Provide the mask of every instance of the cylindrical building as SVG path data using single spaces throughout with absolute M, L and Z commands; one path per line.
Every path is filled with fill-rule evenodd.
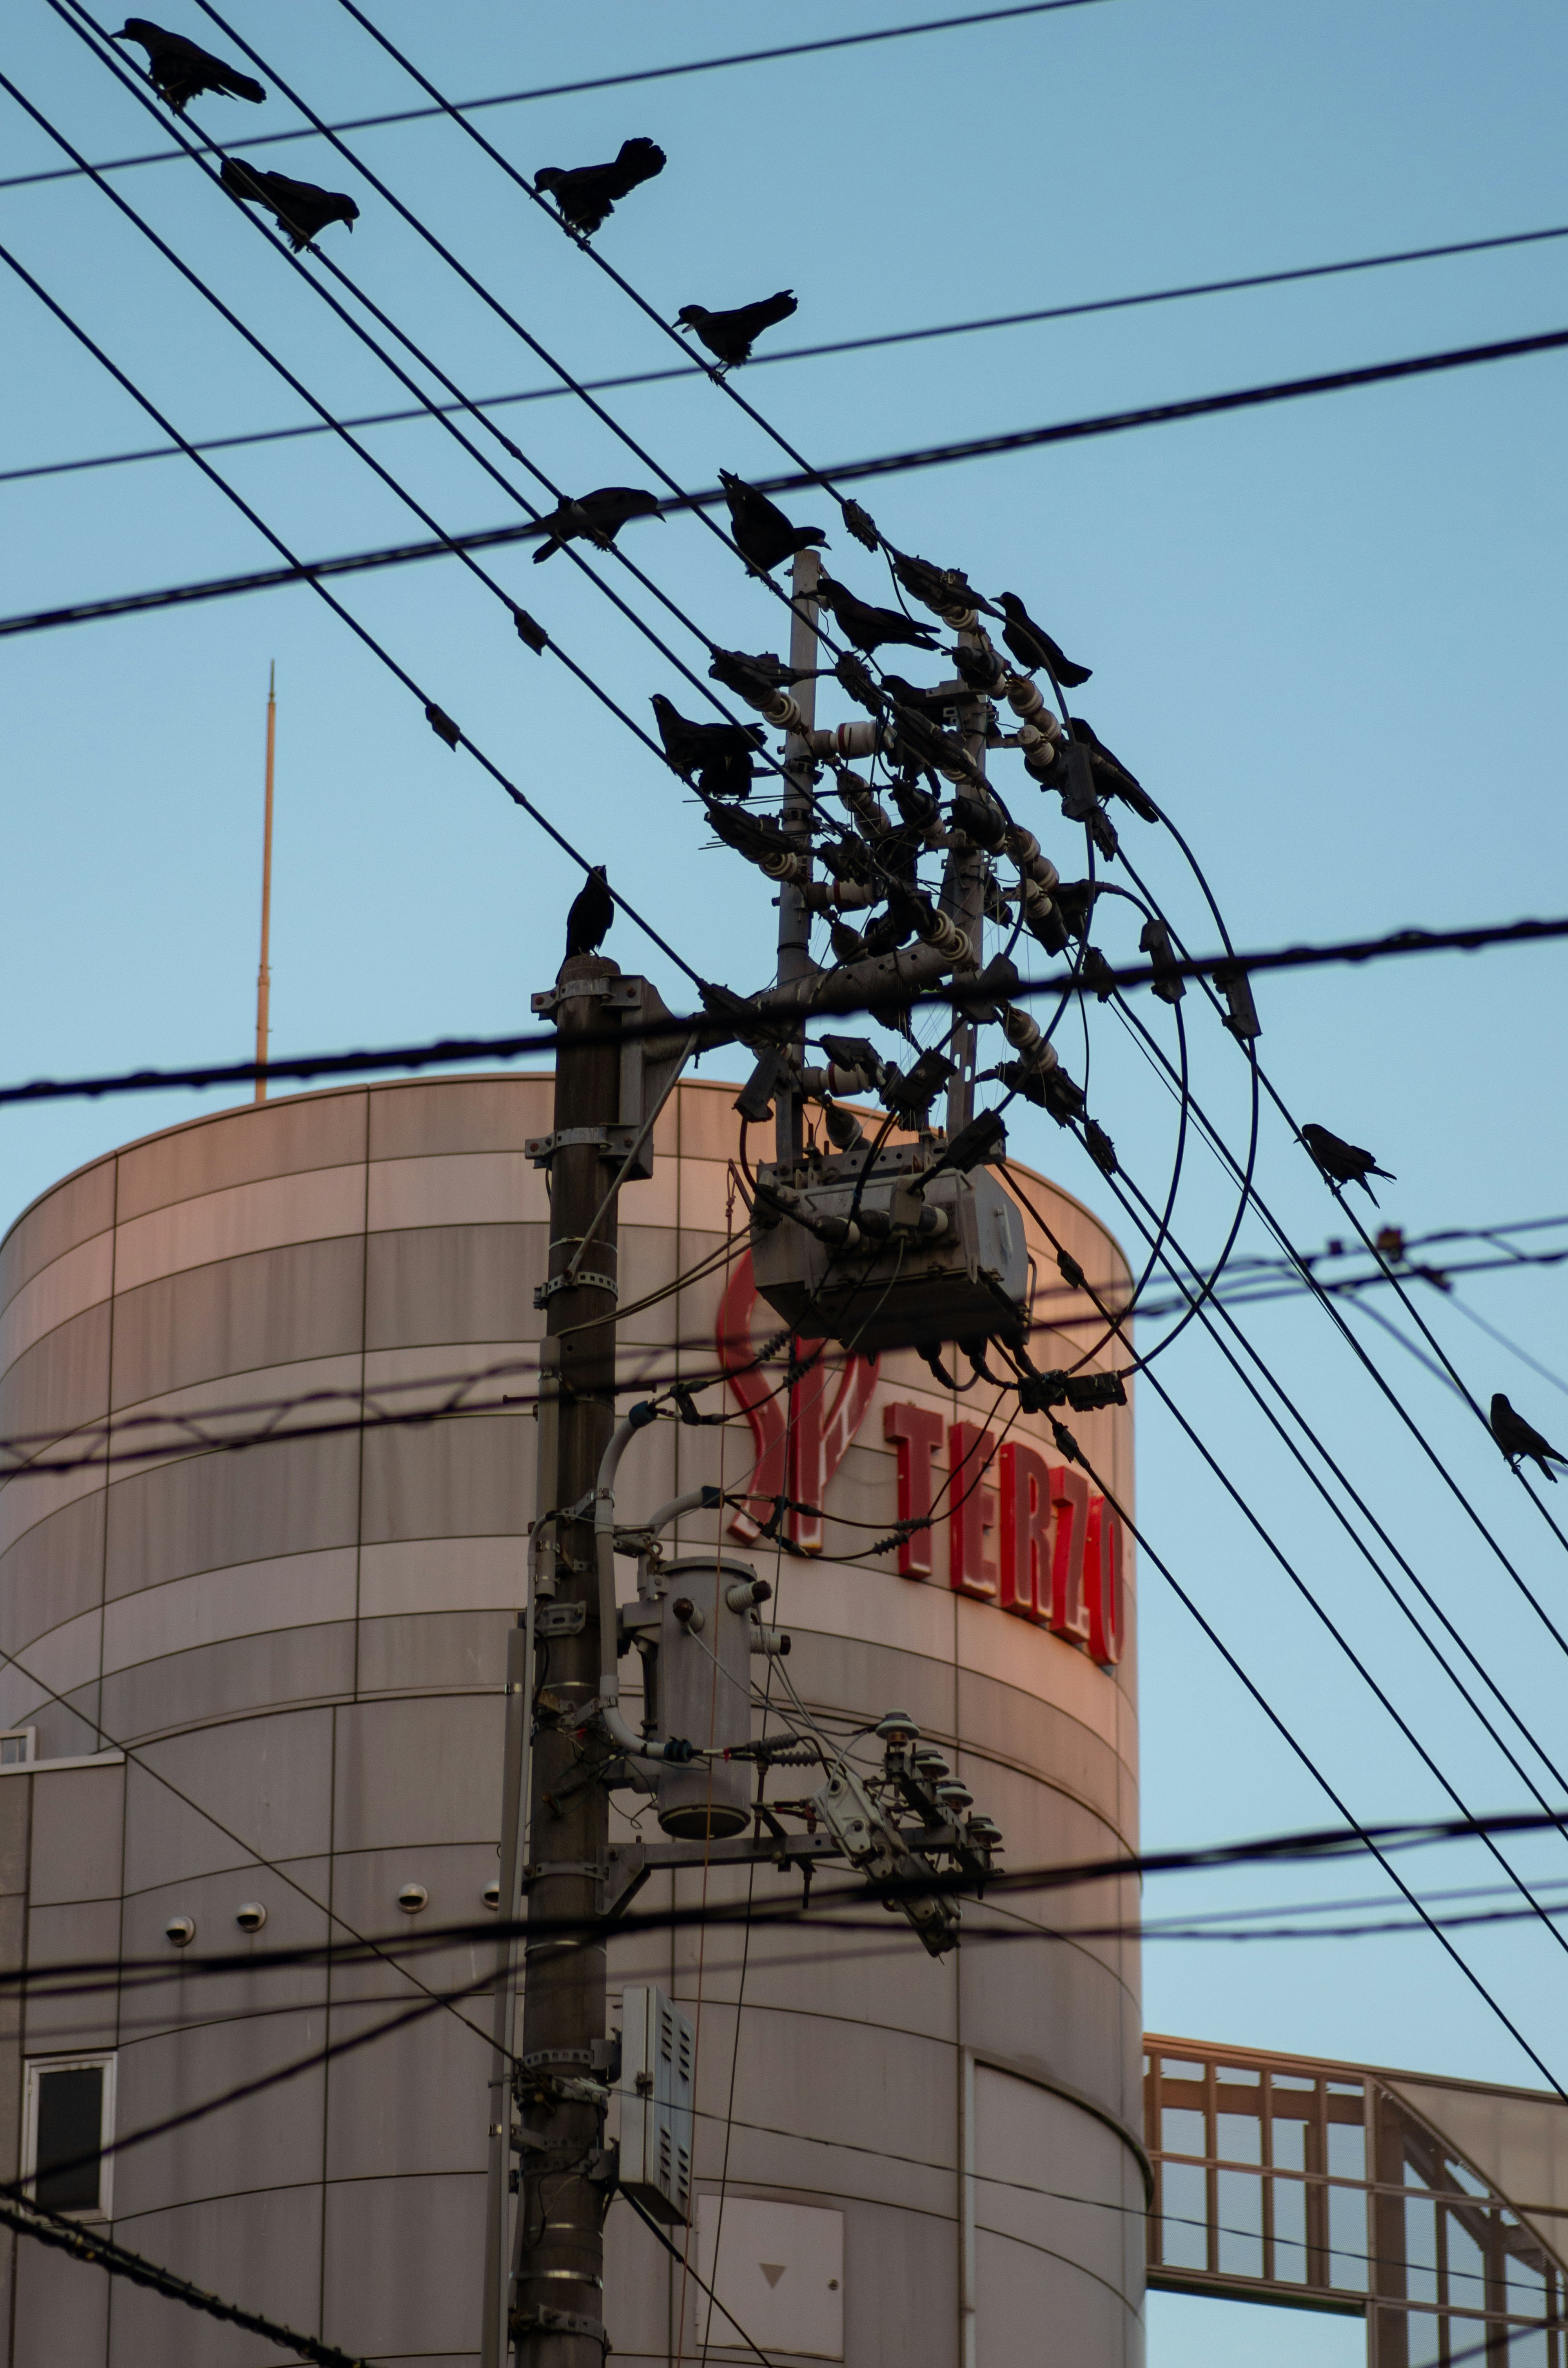
M 524 1144 L 551 1128 L 551 1080 L 507 1075 L 332 1090 L 199 1119 L 93 1162 L 31 1206 L 0 1251 L 0 1438 L 49 1440 L 50 1474 L 14 1471 L 0 1494 L 0 1972 L 30 1971 L 0 2031 L 0 2171 L 208 2288 L 364 2357 L 449 2368 L 474 2356 L 482 2277 L 492 1945 L 405 1954 L 426 1929 L 482 1920 L 497 1869 L 505 1639 L 524 1601 L 548 1199 Z M 617 2353 L 642 2362 L 740 2356 L 740 2328 L 776 2362 L 839 2358 L 858 2368 L 1009 2368 L 1048 2351 L 1086 2368 L 1140 2362 L 1144 2201 L 1137 1952 L 1101 1936 L 1132 1897 L 1126 1883 L 964 1903 L 962 1946 L 936 1962 L 900 1918 L 682 1929 L 617 1942 L 611 1985 L 658 1983 L 695 2025 L 697 2112 L 688 2271 L 612 2203 L 605 2314 Z M 950 1389 L 913 1352 L 833 1360 L 778 1396 L 756 1388 L 743 1343 L 777 1326 L 749 1281 L 732 1086 L 682 1084 L 657 1123 L 655 1174 L 621 1195 L 621 1362 L 627 1376 L 732 1373 L 698 1401 L 744 1417 L 721 1429 L 657 1425 L 621 1464 L 617 1517 L 627 1522 L 702 1482 L 746 1500 L 682 1523 L 678 1549 L 741 1558 L 771 1582 L 790 1659 L 755 1667 L 842 1736 L 904 1708 L 1000 1827 L 1015 1871 L 1136 1849 L 1133 1573 L 1114 1517 L 1039 1416 L 961 1364 Z M 286 2355 L 23 2238 L 6 2238 L 0 2349 L 11 2368 L 206 2368 Z M 1025 1176 L 1036 1298 L 1038 1365 L 1125 1363 L 1057 1262 L 1122 1295 L 1127 1269 L 1102 1225 L 1057 1187 Z M 800 1879 L 770 1867 L 651 1877 L 636 1904 L 800 1897 Z M 1062 1414 L 1110 1496 L 1131 1500 L 1131 1409 Z M 360 1937 L 381 1944 L 347 1962 L 267 1964 L 269 1952 Z M 129 1970 L 67 1998 L 40 1969 L 85 1962 Z M 64 2169 L 92 2117 L 119 2145 L 87 2175 Z M 618 1794 L 617 1833 L 657 1838 L 653 1813 Z M 736 2324 L 709 2314 L 698 2279 L 717 2286 Z

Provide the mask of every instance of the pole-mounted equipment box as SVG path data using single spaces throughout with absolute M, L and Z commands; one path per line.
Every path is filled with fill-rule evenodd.
M 687 2225 L 691 2215 L 691 2194 L 695 2038 L 692 2023 L 656 1985 L 628 1985 L 623 1994 L 618 2185 L 658 2220 L 672 2226 Z

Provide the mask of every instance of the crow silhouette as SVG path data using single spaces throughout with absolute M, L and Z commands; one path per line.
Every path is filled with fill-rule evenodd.
M 948 610 L 972 609 L 995 618 L 1002 613 L 974 590 L 962 569 L 942 569 L 915 555 L 896 552 L 892 555 L 893 573 L 903 588 L 925 606 L 944 616 Z
M 755 754 L 765 739 L 761 727 L 726 722 L 695 723 L 682 716 L 662 694 L 656 694 L 651 699 L 661 740 L 671 767 L 690 783 L 694 778 L 699 792 L 707 798 L 749 797 Z
M 176 114 L 182 114 L 190 100 L 209 91 L 239 97 L 254 103 L 264 103 L 267 95 L 263 84 L 212 55 L 189 40 L 145 19 L 132 17 L 111 39 L 136 42 L 148 51 L 148 73 L 156 89 Z
M 1051 636 L 1032 620 L 1017 595 L 1006 591 L 996 597 L 1007 620 L 1003 637 L 1008 649 L 1026 670 L 1031 672 L 1043 667 L 1056 682 L 1067 688 L 1077 688 L 1089 679 L 1093 670 L 1071 661 Z
M 824 573 L 819 579 L 818 598 L 830 611 L 844 634 L 856 647 L 869 654 L 887 643 L 933 651 L 938 645 L 933 631 L 899 612 L 862 602 Z
M 601 865 L 591 867 L 585 882 L 569 908 L 566 928 L 566 958 L 597 952 L 615 918 L 615 905 L 607 882 L 607 868 Z
M 1534 1459 L 1546 1479 L 1555 1483 L 1556 1475 L 1547 1459 L 1568 1464 L 1568 1458 L 1550 1445 L 1513 1407 L 1506 1395 L 1497 1392 L 1490 1402 L 1489 1426 L 1497 1443 L 1515 1472 L 1525 1458 Z
M 692 331 L 715 358 L 722 371 L 749 359 L 756 338 L 767 328 L 783 322 L 796 312 L 799 303 L 792 291 L 781 290 L 770 297 L 732 309 L 714 312 L 695 303 L 682 307 L 674 324 L 684 332 Z
M 662 514 L 658 495 L 626 486 L 607 486 L 591 491 L 579 499 L 567 498 L 537 523 L 550 536 L 533 554 L 535 564 L 542 563 L 574 538 L 585 537 L 602 548 L 609 548 L 623 524 L 635 518 Z
M 1118 795 L 1144 820 L 1155 824 L 1161 819 L 1158 808 L 1131 772 L 1097 736 L 1085 719 L 1074 715 L 1069 718 L 1073 736 L 1088 749 L 1091 775 L 1099 795 Z
M 796 528 L 770 499 L 729 471 L 718 472 L 731 516 L 733 541 L 751 568 L 765 575 L 802 550 L 827 542 L 825 531 L 813 528 Z
M 956 645 L 951 654 L 956 670 L 969 688 L 978 693 L 988 694 L 998 690 L 1005 682 L 1007 671 L 1003 662 L 987 642 L 983 647 L 961 643 Z
M 270 210 L 287 234 L 296 254 L 310 246 L 326 225 L 341 220 L 351 232 L 360 211 L 351 198 L 274 172 L 259 171 L 233 159 L 224 159 L 220 175 L 224 187 L 237 198 Z
M 814 678 L 821 669 L 793 667 L 770 653 L 752 654 L 714 647 L 709 676 L 765 713 L 781 690 L 788 690 L 802 680 Z
M 1301 1128 L 1301 1136 L 1316 1164 L 1326 1176 L 1342 1184 L 1359 1183 L 1377 1206 L 1377 1197 L 1367 1178 L 1370 1174 L 1396 1181 L 1391 1172 L 1381 1168 L 1371 1152 L 1346 1142 L 1320 1125 L 1309 1121 Z
M 597 231 L 614 210 L 615 201 L 628 196 L 633 188 L 661 173 L 667 160 L 665 152 L 651 139 L 637 136 L 623 142 L 615 159 L 608 163 L 574 168 L 545 167 L 535 173 L 536 187 L 551 194 L 562 215 L 572 228 L 585 235 Z

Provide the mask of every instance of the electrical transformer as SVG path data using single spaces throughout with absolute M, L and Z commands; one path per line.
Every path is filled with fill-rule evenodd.
M 812 1150 L 799 1165 L 766 1164 L 758 1167 L 750 1245 L 758 1292 L 802 1338 L 832 1338 L 869 1356 L 898 1347 L 934 1348 L 947 1341 L 977 1345 L 995 1337 L 1022 1338 L 1028 1320 L 1028 1259 L 1022 1215 L 995 1178 L 983 1166 L 968 1174 L 945 1163 L 941 1138 L 925 1134 L 917 1141 L 870 1151 L 861 1144 L 836 1156 Z

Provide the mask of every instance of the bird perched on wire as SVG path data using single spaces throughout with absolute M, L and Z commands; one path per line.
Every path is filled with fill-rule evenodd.
M 1069 722 L 1074 738 L 1088 748 L 1091 776 L 1098 794 L 1119 796 L 1147 822 L 1159 822 L 1160 812 L 1134 774 L 1100 740 L 1084 718 L 1070 715 Z
M 551 196 L 563 219 L 573 229 L 585 235 L 597 231 L 614 210 L 615 201 L 625 198 L 637 187 L 661 174 L 667 161 L 665 152 L 649 138 L 636 137 L 624 141 L 614 161 L 574 168 L 543 167 L 534 175 L 536 187 Z
M 606 550 L 613 544 L 620 529 L 631 518 L 662 515 L 658 495 L 626 486 L 607 486 L 591 491 L 579 498 L 563 500 L 553 512 L 537 521 L 540 528 L 549 537 L 533 554 L 535 564 L 542 563 L 571 540 L 583 536 Z
M 267 95 L 264 85 L 207 51 L 189 40 L 145 19 L 132 17 L 110 39 L 138 42 L 148 53 L 148 74 L 154 86 L 175 113 L 182 115 L 190 99 L 210 92 L 240 97 L 254 103 L 264 103 Z
M 608 884 L 606 866 L 592 866 L 585 884 L 568 910 L 566 934 L 566 958 L 595 953 L 607 936 L 615 917 L 615 904 Z
M 782 692 L 804 680 L 815 678 L 824 669 L 794 667 L 771 653 L 751 654 L 714 647 L 709 676 L 765 713 Z
M 973 609 L 996 618 L 1002 613 L 974 590 L 962 569 L 943 569 L 915 555 L 893 552 L 892 561 L 894 575 L 906 591 L 924 605 L 945 617 L 949 610 Z
M 721 469 L 719 475 L 730 513 L 732 539 L 752 570 L 765 575 L 802 550 L 827 543 L 825 531 L 813 528 L 796 528 L 769 498 L 733 473 Z
M 819 577 L 818 598 L 835 619 L 844 635 L 856 647 L 870 655 L 882 644 L 899 644 L 931 651 L 938 646 L 933 631 L 899 612 L 863 602 L 824 573 Z
M 1550 1445 L 1513 1407 L 1506 1395 L 1499 1392 L 1491 1398 L 1488 1424 L 1499 1447 L 1516 1473 L 1526 1457 L 1535 1460 L 1545 1478 L 1555 1483 L 1556 1475 L 1547 1459 L 1568 1464 L 1568 1458 Z
M 773 296 L 729 310 L 712 311 L 695 303 L 682 307 L 674 324 L 683 332 L 691 331 L 717 359 L 721 372 L 749 360 L 755 340 L 764 330 L 790 317 L 798 310 L 798 301 L 791 290 L 779 290 Z
M 295 254 L 305 250 L 329 223 L 341 221 L 352 231 L 360 211 L 352 198 L 270 171 L 260 171 L 233 159 L 224 159 L 220 175 L 223 185 L 233 196 L 248 203 L 256 203 L 271 211 L 288 235 Z
M 1346 1142 L 1323 1126 L 1309 1121 L 1301 1128 L 1301 1136 L 1312 1158 L 1325 1176 L 1341 1184 L 1359 1183 L 1377 1206 L 1377 1197 L 1368 1180 L 1369 1174 L 1397 1181 L 1391 1172 L 1381 1167 L 1371 1152 Z
M 671 767 L 706 797 L 749 797 L 754 757 L 765 736 L 761 728 L 726 722 L 697 723 L 683 717 L 661 693 L 651 698 L 661 740 Z
M 1006 620 L 1003 637 L 1008 649 L 1027 671 L 1032 672 L 1043 667 L 1055 682 L 1067 688 L 1077 688 L 1089 679 L 1093 670 L 1069 659 L 1053 638 L 1031 620 L 1019 597 L 1009 591 L 996 596 Z

